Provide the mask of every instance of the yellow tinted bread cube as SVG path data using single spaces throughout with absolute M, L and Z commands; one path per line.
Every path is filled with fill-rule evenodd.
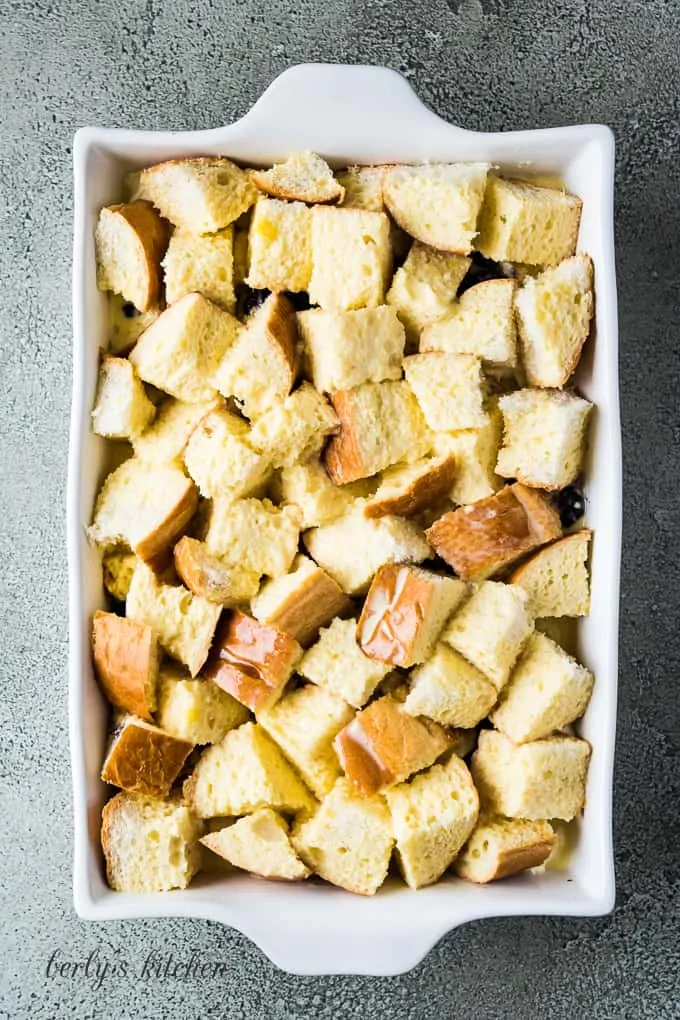
M 470 266 L 470 260 L 463 256 L 446 252 L 415 242 L 412 246 L 403 265 L 395 272 L 390 289 L 386 296 L 386 302 L 394 308 L 405 328 L 409 341 L 415 343 L 425 327 L 447 315 L 454 305 L 457 291 Z
M 160 404 L 153 422 L 138 436 L 132 442 L 137 459 L 147 464 L 171 464 L 182 465 L 181 456 L 190 435 L 199 422 L 212 410 L 223 407 L 223 402 L 220 397 L 200 403 L 186 403 L 169 397 Z
M 189 293 L 198 292 L 215 304 L 232 314 L 235 310 L 233 231 L 232 225 L 213 234 L 200 235 L 193 232 L 178 230 L 171 237 L 163 262 L 166 300 L 171 305 Z
M 126 355 L 134 345 L 139 336 L 159 317 L 162 309 L 158 306 L 142 313 L 137 309 L 121 295 L 111 292 L 107 293 L 107 350 L 112 354 Z
M 110 439 L 131 440 L 139 436 L 147 427 L 155 415 L 155 407 L 147 397 L 143 386 L 130 362 L 126 359 L 104 355 L 100 364 L 97 393 L 95 405 L 91 413 L 92 429 L 96 434 Z
M 276 497 L 280 503 L 294 507 L 300 518 L 300 524 L 302 529 L 329 523 L 349 511 L 355 500 L 368 496 L 376 486 L 369 480 L 361 480 L 343 485 L 336 485 L 330 478 L 319 458 L 312 456 L 309 460 L 284 467 L 275 483 L 277 493 Z
M 195 157 L 169 160 L 143 170 L 139 178 L 139 196 L 151 201 L 166 219 L 179 228 L 196 234 L 215 233 L 233 222 L 255 202 L 258 192 L 246 172 L 224 157 Z
M 411 465 L 398 465 L 385 471 L 382 475 L 380 484 L 374 495 L 364 503 L 364 511 L 367 517 L 379 517 L 388 514 L 412 517 L 437 506 L 449 496 L 454 483 L 457 467 L 456 459 L 451 454 L 438 457 L 424 458 Z
M 337 390 L 347 390 L 366 382 L 377 382 L 400 379 L 405 338 L 403 327 L 393 310 L 385 305 L 375 308 L 365 308 L 343 312 L 329 312 L 316 308 L 298 313 L 299 328 L 314 385 L 319 391 L 330 393 Z
M 586 528 L 565 537 L 540 550 L 515 570 L 510 579 L 511 583 L 521 586 L 529 594 L 529 607 L 534 617 L 576 617 L 588 615 L 590 608 L 590 586 L 587 562 L 592 532 Z
M 250 429 L 243 419 L 225 410 L 216 410 L 208 413 L 193 430 L 184 449 L 183 458 L 188 473 L 194 481 L 203 497 L 230 496 L 234 498 L 251 495 L 260 489 L 269 471 L 270 463 L 267 455 L 254 448 L 251 442 Z
M 498 698 L 498 693 L 493 683 L 481 672 L 447 644 L 440 641 L 431 657 L 410 674 L 411 687 L 404 705 L 404 711 L 416 716 L 424 715 L 444 725 L 470 730 L 486 717 Z
M 556 845 L 556 834 L 547 820 L 511 819 L 493 815 L 481 818 L 467 843 L 456 859 L 454 869 L 458 876 L 472 882 L 485 883 L 501 879 L 544 864 Z
M 342 201 L 344 194 L 344 189 L 335 178 L 329 165 L 317 154 L 309 151 L 293 154 L 285 162 L 275 165 L 267 171 L 257 170 L 251 171 L 251 179 L 259 189 L 276 198 L 307 203 L 331 203 Z
M 250 287 L 258 289 L 265 288 L 276 292 L 281 291 L 302 292 L 308 290 L 312 273 L 312 210 L 300 202 L 289 202 L 261 197 L 255 205 L 248 233 L 249 263 L 247 282 Z
M 365 704 L 391 668 L 389 664 L 374 660 L 365 655 L 358 644 L 356 620 L 350 619 L 344 620 L 336 618 L 327 628 L 321 630 L 318 640 L 305 654 L 298 667 L 298 671 L 307 679 L 336 695 L 358 709 Z
M 377 212 L 383 211 L 384 207 L 382 195 L 382 182 L 383 168 L 379 166 L 352 166 L 346 169 L 338 171 L 336 175 L 338 181 L 344 189 L 345 193 L 341 204 L 345 208 L 354 208 Z
M 158 706 L 156 718 L 159 726 L 171 735 L 196 744 L 208 744 L 219 743 L 228 732 L 246 722 L 249 714 L 247 709 L 227 693 L 211 681 L 202 677 L 192 678 L 177 666 L 167 663 L 161 667 L 158 680 Z
M 277 577 L 288 572 L 298 549 L 299 526 L 294 508 L 280 510 L 269 501 L 250 498 L 234 501 L 228 498 L 213 500 L 205 539 L 207 549 L 232 567 L 261 576 Z
M 209 551 L 205 543 L 188 536 L 184 536 L 175 546 L 173 552 L 174 565 L 178 576 L 190 591 L 199 596 L 223 606 L 235 606 L 247 601 L 257 593 L 259 586 L 260 574 L 245 570 L 238 566 L 230 566 Z
M 315 640 L 320 628 L 331 622 L 336 616 L 345 615 L 352 609 L 352 603 L 334 579 L 308 557 L 297 555 L 289 573 L 266 581 L 251 601 L 251 610 L 256 619 L 274 626 L 295 638 L 303 647 Z
M 342 311 L 376 306 L 383 304 L 392 262 L 389 219 L 384 213 L 353 209 L 316 206 L 311 210 L 313 267 L 309 284 L 310 301 L 328 311 Z
M 561 190 L 537 186 L 526 182 L 506 180 L 495 176 L 489 177 L 479 220 L 479 234 L 474 246 L 487 257 L 499 261 L 519 262 L 534 265 L 554 265 L 575 253 L 580 220 L 582 203 L 580 199 Z
M 102 568 L 103 582 L 107 591 L 118 601 L 125 601 L 137 562 L 135 554 L 125 547 L 114 547 L 106 549 L 102 558 Z
M 338 430 L 338 419 L 331 405 L 307 382 L 303 382 L 299 388 L 256 420 L 250 434 L 251 441 L 254 447 L 268 454 L 275 468 L 289 466 L 316 454 L 320 451 L 327 437 Z
M 203 837 L 201 843 L 234 866 L 268 879 L 292 880 L 304 879 L 310 874 L 309 869 L 300 861 L 291 845 L 288 834 L 288 827 L 282 817 L 271 808 L 263 808 Z
M 424 328 L 420 340 L 420 352 L 439 351 L 451 354 L 470 354 L 481 358 L 486 365 L 499 368 L 514 368 L 517 362 L 517 341 L 514 303 L 517 283 L 511 279 L 493 279 L 475 285 L 464 292 L 457 303 L 450 308 L 449 314 Z
M 450 495 L 451 499 L 457 504 L 464 505 L 491 496 L 503 485 L 503 481 L 496 473 L 495 469 L 502 438 L 502 416 L 496 400 L 490 400 L 487 407 L 488 421 L 479 428 L 452 432 L 437 432 L 433 434 L 433 451 L 440 456 L 448 454 L 455 458 L 456 468 Z
M 101 209 L 95 231 L 97 282 L 99 289 L 117 293 L 141 312 L 146 312 L 156 307 L 161 297 L 161 277 L 160 262 L 166 248 L 168 237 L 167 225 L 147 201 L 135 201 L 130 203 L 114 205 Z
M 486 424 L 488 416 L 484 406 L 485 390 L 480 358 L 467 354 L 454 355 L 438 352 L 428 352 L 407 357 L 404 361 L 405 378 L 416 397 L 428 427 L 436 431 L 450 431 L 480 427 Z

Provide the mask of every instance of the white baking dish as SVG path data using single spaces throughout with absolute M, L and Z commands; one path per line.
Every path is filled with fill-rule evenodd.
M 613 909 L 614 889 L 611 813 L 617 677 L 619 574 L 621 527 L 621 467 L 613 223 L 614 140 L 608 128 L 592 125 L 499 134 L 473 133 L 448 124 L 422 105 L 405 80 L 392 71 L 377 67 L 304 65 L 289 69 L 274 82 L 245 117 L 231 125 L 201 132 L 169 133 L 85 128 L 75 137 L 74 374 L 68 496 L 68 537 L 70 596 L 70 729 L 75 811 L 74 900 L 79 916 L 93 920 L 162 916 L 200 917 L 231 925 L 246 934 L 282 969 L 303 974 L 354 973 L 390 975 L 413 968 L 444 933 L 469 920 L 502 915 L 600 915 Z M 94 496 L 107 467 L 104 441 L 89 432 L 89 415 L 96 385 L 98 349 L 105 341 L 104 297 L 96 289 L 93 229 L 99 207 L 118 199 L 125 171 L 181 155 L 224 154 L 249 164 L 269 163 L 303 148 L 318 151 L 336 166 L 359 163 L 484 160 L 533 173 L 557 174 L 584 201 L 579 247 L 592 255 L 596 270 L 596 337 L 588 346 L 577 380 L 582 393 L 596 404 L 587 477 L 588 523 L 594 530 L 591 616 L 579 624 L 579 655 L 597 676 L 595 692 L 579 731 L 594 746 L 578 845 L 566 869 L 479 887 L 451 878 L 418 892 L 390 883 L 371 899 L 315 883 L 283 884 L 241 877 L 199 878 L 189 890 L 157 895 L 130 895 L 111 892 L 104 881 L 99 840 L 100 810 L 108 792 L 98 778 L 105 738 L 106 710 L 94 678 L 89 655 L 90 619 L 103 602 L 99 558 L 85 540 Z

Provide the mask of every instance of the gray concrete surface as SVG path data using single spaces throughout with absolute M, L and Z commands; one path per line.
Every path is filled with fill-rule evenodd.
M 678 591 L 680 410 L 678 308 L 680 249 L 677 68 L 680 9 L 676 0 L 378 0 L 287 0 L 60 2 L 53 0 L 0 0 L 0 334 L 1 340 L 0 413 L 0 819 L 0 1018 L 281 1018 L 579 1018 L 680 1018 L 678 760 Z M 626 472 L 620 715 L 616 789 L 618 904 L 612 917 L 595 920 L 506 920 L 473 924 L 448 936 L 416 971 L 399 979 L 302 979 L 280 974 L 241 935 L 204 922 L 159 922 L 89 925 L 76 920 L 71 905 L 71 810 L 66 718 L 66 574 L 63 515 L 70 377 L 71 138 L 80 124 L 183 128 L 215 126 L 241 114 L 283 67 L 307 59 L 385 63 L 405 73 L 432 108 L 468 127 L 493 130 L 601 120 L 613 126 L 618 142 L 617 229 L 621 324 L 621 363 Z M 136 968 L 149 950 L 169 950 L 229 962 L 226 976 L 216 981 L 160 981 L 109 973 L 100 987 L 82 976 L 56 976 L 47 964 L 56 950 L 61 962 L 84 960 L 91 954 Z

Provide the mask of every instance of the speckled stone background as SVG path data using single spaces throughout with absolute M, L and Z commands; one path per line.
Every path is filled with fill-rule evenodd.
M 652 1020 L 680 1017 L 680 856 L 678 561 L 680 539 L 679 462 L 680 278 L 678 33 L 680 10 L 677 0 L 302 0 L 167 0 L 85 0 L 78 2 L 0 0 L 0 564 L 0 1018 L 223 1018 L 309 1020 L 332 1018 L 542 1018 Z M 83 123 L 179 129 L 220 125 L 243 113 L 275 75 L 292 63 L 308 60 L 384 63 L 404 73 L 434 110 L 471 128 L 494 130 L 599 121 L 612 125 L 618 144 L 617 227 L 622 389 L 626 473 L 620 714 L 616 789 L 617 909 L 611 917 L 590 921 L 541 919 L 489 921 L 466 926 L 447 937 L 415 971 L 398 979 L 343 978 L 311 979 L 283 975 L 239 934 L 201 921 L 85 925 L 75 918 L 71 902 L 71 813 L 66 712 L 66 569 L 64 543 L 64 490 L 70 381 L 71 142 L 74 130 Z M 61 961 L 128 961 L 131 972 L 148 951 L 170 949 L 229 963 L 225 977 L 214 981 L 144 981 L 131 974 L 97 980 L 48 976 L 49 956 L 58 949 Z

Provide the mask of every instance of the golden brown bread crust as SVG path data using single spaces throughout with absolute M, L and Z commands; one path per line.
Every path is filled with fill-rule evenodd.
M 502 488 L 494 495 L 445 514 L 426 531 L 426 537 L 436 551 L 456 572 L 464 580 L 475 582 L 493 577 L 536 548 L 561 536 L 560 516 L 542 493 L 518 483 Z
M 209 660 L 203 672 L 204 677 L 211 680 L 241 703 L 256 713 L 272 704 L 280 697 L 294 667 L 302 655 L 302 648 L 294 638 L 269 624 L 262 623 L 238 610 L 234 610 L 226 616 L 218 631 Z
M 372 518 L 393 514 L 406 517 L 412 517 L 436 505 L 449 494 L 453 486 L 456 470 L 456 459 L 451 455 L 440 460 L 433 462 L 429 471 L 414 480 L 399 494 L 380 496 L 379 492 L 365 504 L 364 512 L 367 517 Z
M 255 594 L 259 585 L 256 578 L 249 592 L 233 570 L 206 549 L 205 544 L 194 538 L 183 536 L 174 548 L 173 554 L 175 569 L 178 576 L 192 593 L 215 603 L 227 606 L 232 606 L 244 601 Z
M 335 617 L 347 614 L 352 608 L 352 601 L 342 590 L 335 580 L 318 566 L 314 572 L 303 579 L 299 587 L 271 614 L 263 621 L 292 636 L 303 648 L 308 646 L 317 638 L 319 630 L 331 622 Z
M 357 640 L 363 652 L 371 658 L 397 666 L 408 667 L 414 665 L 413 652 L 423 626 L 429 626 L 428 617 L 438 578 L 405 564 L 389 564 L 380 567 L 373 579 L 362 609 L 357 628 Z
M 328 475 L 335 484 L 340 485 L 365 478 L 370 469 L 364 458 L 357 431 L 353 426 L 354 402 L 354 394 L 352 390 L 338 391 L 329 395 L 332 404 L 340 423 L 340 431 L 327 442 L 323 459 Z
M 539 840 L 530 845 L 501 851 L 496 860 L 496 867 L 480 876 L 476 877 L 469 873 L 460 873 L 462 878 L 480 884 L 484 884 L 517 874 L 527 869 L 540 866 L 545 862 L 555 846 L 556 838 L 553 832 L 552 837 Z
M 135 234 L 140 250 L 140 263 L 144 268 L 144 290 L 145 298 L 138 308 L 139 312 L 147 312 L 158 305 L 161 297 L 162 276 L 161 271 L 161 261 L 165 253 L 169 238 L 168 224 L 163 220 L 150 202 L 142 200 L 137 200 L 133 202 L 108 206 L 110 211 L 122 217 Z
M 270 295 L 265 303 L 266 313 L 264 320 L 264 327 L 267 338 L 271 344 L 280 354 L 289 379 L 288 390 L 292 388 L 297 372 L 297 343 L 298 339 L 297 318 L 295 311 L 290 301 L 281 293 L 276 292 Z
M 150 722 L 156 706 L 156 685 L 159 661 L 157 640 L 152 628 L 140 622 L 98 610 L 94 615 L 92 637 L 94 666 L 100 684 L 109 701 L 116 707 Z
M 535 566 L 543 555 L 551 553 L 558 548 L 563 548 L 575 542 L 580 543 L 586 535 L 589 541 L 592 539 L 593 531 L 585 528 L 563 537 L 543 548 L 531 556 L 512 572 L 508 579 L 509 583 L 517 584 L 521 585 L 522 581 L 527 571 Z
M 172 786 L 194 745 L 140 720 L 131 718 L 126 720 L 114 736 L 102 768 L 101 779 L 130 793 L 137 793 L 155 797 L 164 797 L 168 795 Z
M 319 190 L 298 188 L 286 188 L 271 180 L 268 175 L 271 171 L 251 170 L 249 175 L 258 188 L 266 194 L 275 198 L 291 201 L 298 201 L 310 204 L 340 204 L 344 198 L 345 190 L 337 181 L 337 192 L 327 197 L 319 197 Z
M 172 561 L 172 548 L 188 527 L 198 507 L 199 499 L 198 488 L 187 478 L 187 485 L 179 499 L 156 528 L 135 546 L 134 551 L 155 573 L 159 574 L 166 570 Z

